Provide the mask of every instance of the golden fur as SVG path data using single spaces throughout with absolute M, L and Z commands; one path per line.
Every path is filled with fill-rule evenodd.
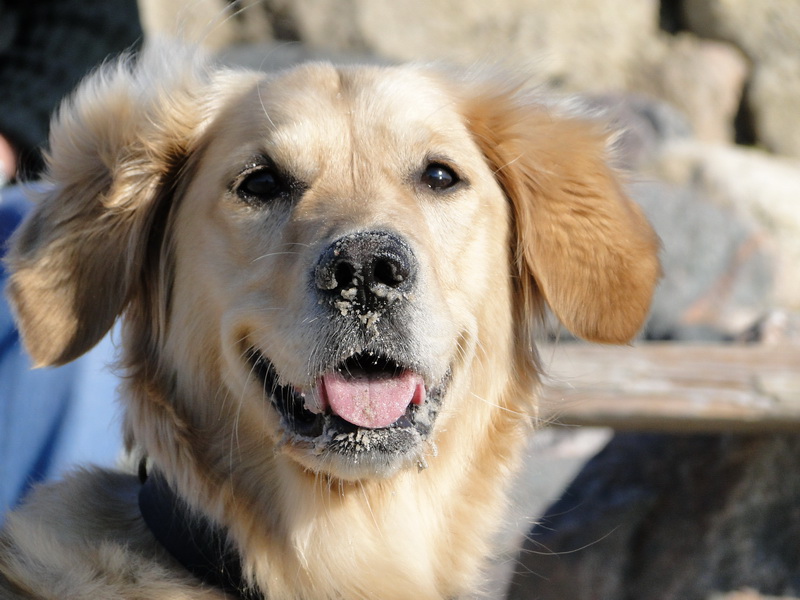
M 127 445 L 157 467 L 192 508 L 225 528 L 242 555 L 246 575 L 271 599 L 452 599 L 476 589 L 504 506 L 505 489 L 534 418 L 537 359 L 530 337 L 546 303 L 573 333 L 592 341 L 622 343 L 634 336 L 646 316 L 659 270 L 656 238 L 637 207 L 627 199 L 608 160 L 609 132 L 593 119 L 507 80 L 416 66 L 339 68 L 313 63 L 276 75 L 211 68 L 184 49 L 162 48 L 99 70 L 64 104 L 53 124 L 48 161 L 52 187 L 14 238 L 9 291 L 26 345 L 38 366 L 65 364 L 90 349 L 121 315 L 125 321 L 121 362 Z M 27 505 L 9 516 L 0 544 L 0 589 L 4 598 L 223 598 L 222 592 L 199 584 L 160 548 L 140 518 L 135 500 L 139 483 L 134 475 L 87 469 L 37 491 Z M 340 356 L 381 344 L 380 335 L 393 337 L 430 387 L 446 382 L 433 432 L 398 456 L 359 448 L 359 461 L 320 442 L 313 448 L 288 432 L 246 358 L 250 347 L 268 354 L 281 384 L 309 390 L 330 353 Z M 404 300 L 402 329 L 370 318 L 346 322 L 352 338 L 339 341 L 333 333 L 349 316 L 323 310 L 309 287 L 309 274 L 328 244 L 348 233 L 388 229 L 410 247 L 418 266 L 415 289 Z M 242 200 L 241 174 L 253 156 L 265 157 L 303 187 L 286 189 L 291 198 L 260 204 Z M 461 183 L 441 192 L 420 184 L 419 172 L 433 161 L 456 171 Z

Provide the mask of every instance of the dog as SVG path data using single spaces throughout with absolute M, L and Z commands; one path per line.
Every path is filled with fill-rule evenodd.
M 84 469 L 37 489 L 21 508 L 9 514 L 0 541 L 0 589 L 4 598 L 222 599 L 446 599 L 476 592 L 502 518 L 508 483 L 536 418 L 536 390 L 540 369 L 532 338 L 547 306 L 573 334 L 598 343 L 626 343 L 637 334 L 648 312 L 659 273 L 658 240 L 638 207 L 627 198 L 613 162 L 613 134 L 604 123 L 572 102 L 552 99 L 520 78 L 488 72 L 455 72 L 439 66 L 338 66 L 315 62 L 273 74 L 216 67 L 190 49 L 156 45 L 91 74 L 54 117 L 47 156 L 49 187 L 11 242 L 9 294 L 25 345 L 37 366 L 61 365 L 81 356 L 122 319 L 120 368 L 126 448 L 138 459 L 139 470 Z

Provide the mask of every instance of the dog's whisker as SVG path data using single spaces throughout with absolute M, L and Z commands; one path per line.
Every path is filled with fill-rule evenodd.
M 523 411 L 519 411 L 503 406 L 499 403 L 490 401 L 485 398 L 484 397 L 473 392 L 470 392 L 470 396 L 477 399 L 486 404 L 503 411 L 521 417 L 528 418 L 533 416 Z
M 241 16 L 245 11 L 250 9 L 253 5 L 243 5 L 240 3 L 235 1 L 222 8 L 218 14 L 218 17 L 212 21 L 213 25 L 207 28 L 204 38 L 208 39 L 215 31 L 222 28 L 232 20 Z M 219 17 L 224 17 L 221 20 Z M 202 2 L 204 0 L 198 0 Z
M 272 119 L 267 109 L 263 98 L 261 86 L 260 85 L 256 87 L 259 101 L 262 111 L 265 117 L 273 129 L 277 129 L 277 125 L 275 123 Z
M 362 498 L 366 506 L 370 516 L 375 529 L 382 538 L 385 534 L 384 530 L 382 529 L 371 504 L 370 497 L 365 488 L 363 481 L 358 481 L 357 484 L 361 490 Z
M 617 525 L 600 537 L 585 544 L 579 547 L 568 550 L 562 550 L 556 551 L 548 549 L 540 542 L 533 539 L 530 535 L 526 536 L 527 540 L 545 549 L 546 550 L 540 551 L 529 549 L 523 549 L 522 552 L 526 554 L 530 554 L 546 556 L 567 556 L 573 554 L 579 553 L 587 549 L 600 543 L 614 534 L 621 526 Z
M 280 252 L 273 252 L 256 257 L 250 262 L 254 263 L 263 259 L 275 256 L 286 255 L 295 255 L 299 253 L 292 251 L 282 251 Z
M 209 5 L 208 0 L 193 0 L 183 5 L 176 16 L 173 28 L 168 34 L 187 43 L 199 46 L 209 45 L 209 39 L 232 20 L 238 18 L 245 12 L 253 8 L 257 3 L 243 4 L 237 1 L 231 2 L 224 6 L 198 30 L 193 30 L 199 21 L 191 15 L 203 12 L 203 5 Z

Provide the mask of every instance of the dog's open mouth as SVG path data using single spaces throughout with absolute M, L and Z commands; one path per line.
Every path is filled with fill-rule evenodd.
M 255 348 L 248 350 L 248 360 L 254 374 L 261 380 L 265 393 L 281 417 L 281 424 L 294 442 L 307 445 L 318 452 L 330 451 L 351 455 L 365 452 L 396 455 L 409 453 L 429 436 L 440 405 L 444 384 L 428 389 L 421 375 L 380 353 L 357 353 L 318 377 L 313 388 L 303 390 L 291 385 L 281 385 L 273 364 Z

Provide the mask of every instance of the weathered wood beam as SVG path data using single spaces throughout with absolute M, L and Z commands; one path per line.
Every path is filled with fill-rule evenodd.
M 541 405 L 541 416 L 545 421 L 568 425 L 608 426 L 620 430 L 769 432 L 774 431 L 800 431 L 800 346 L 735 345 L 641 344 L 630 347 L 609 347 L 578 343 L 561 343 L 541 348 L 541 355 L 546 374 Z

